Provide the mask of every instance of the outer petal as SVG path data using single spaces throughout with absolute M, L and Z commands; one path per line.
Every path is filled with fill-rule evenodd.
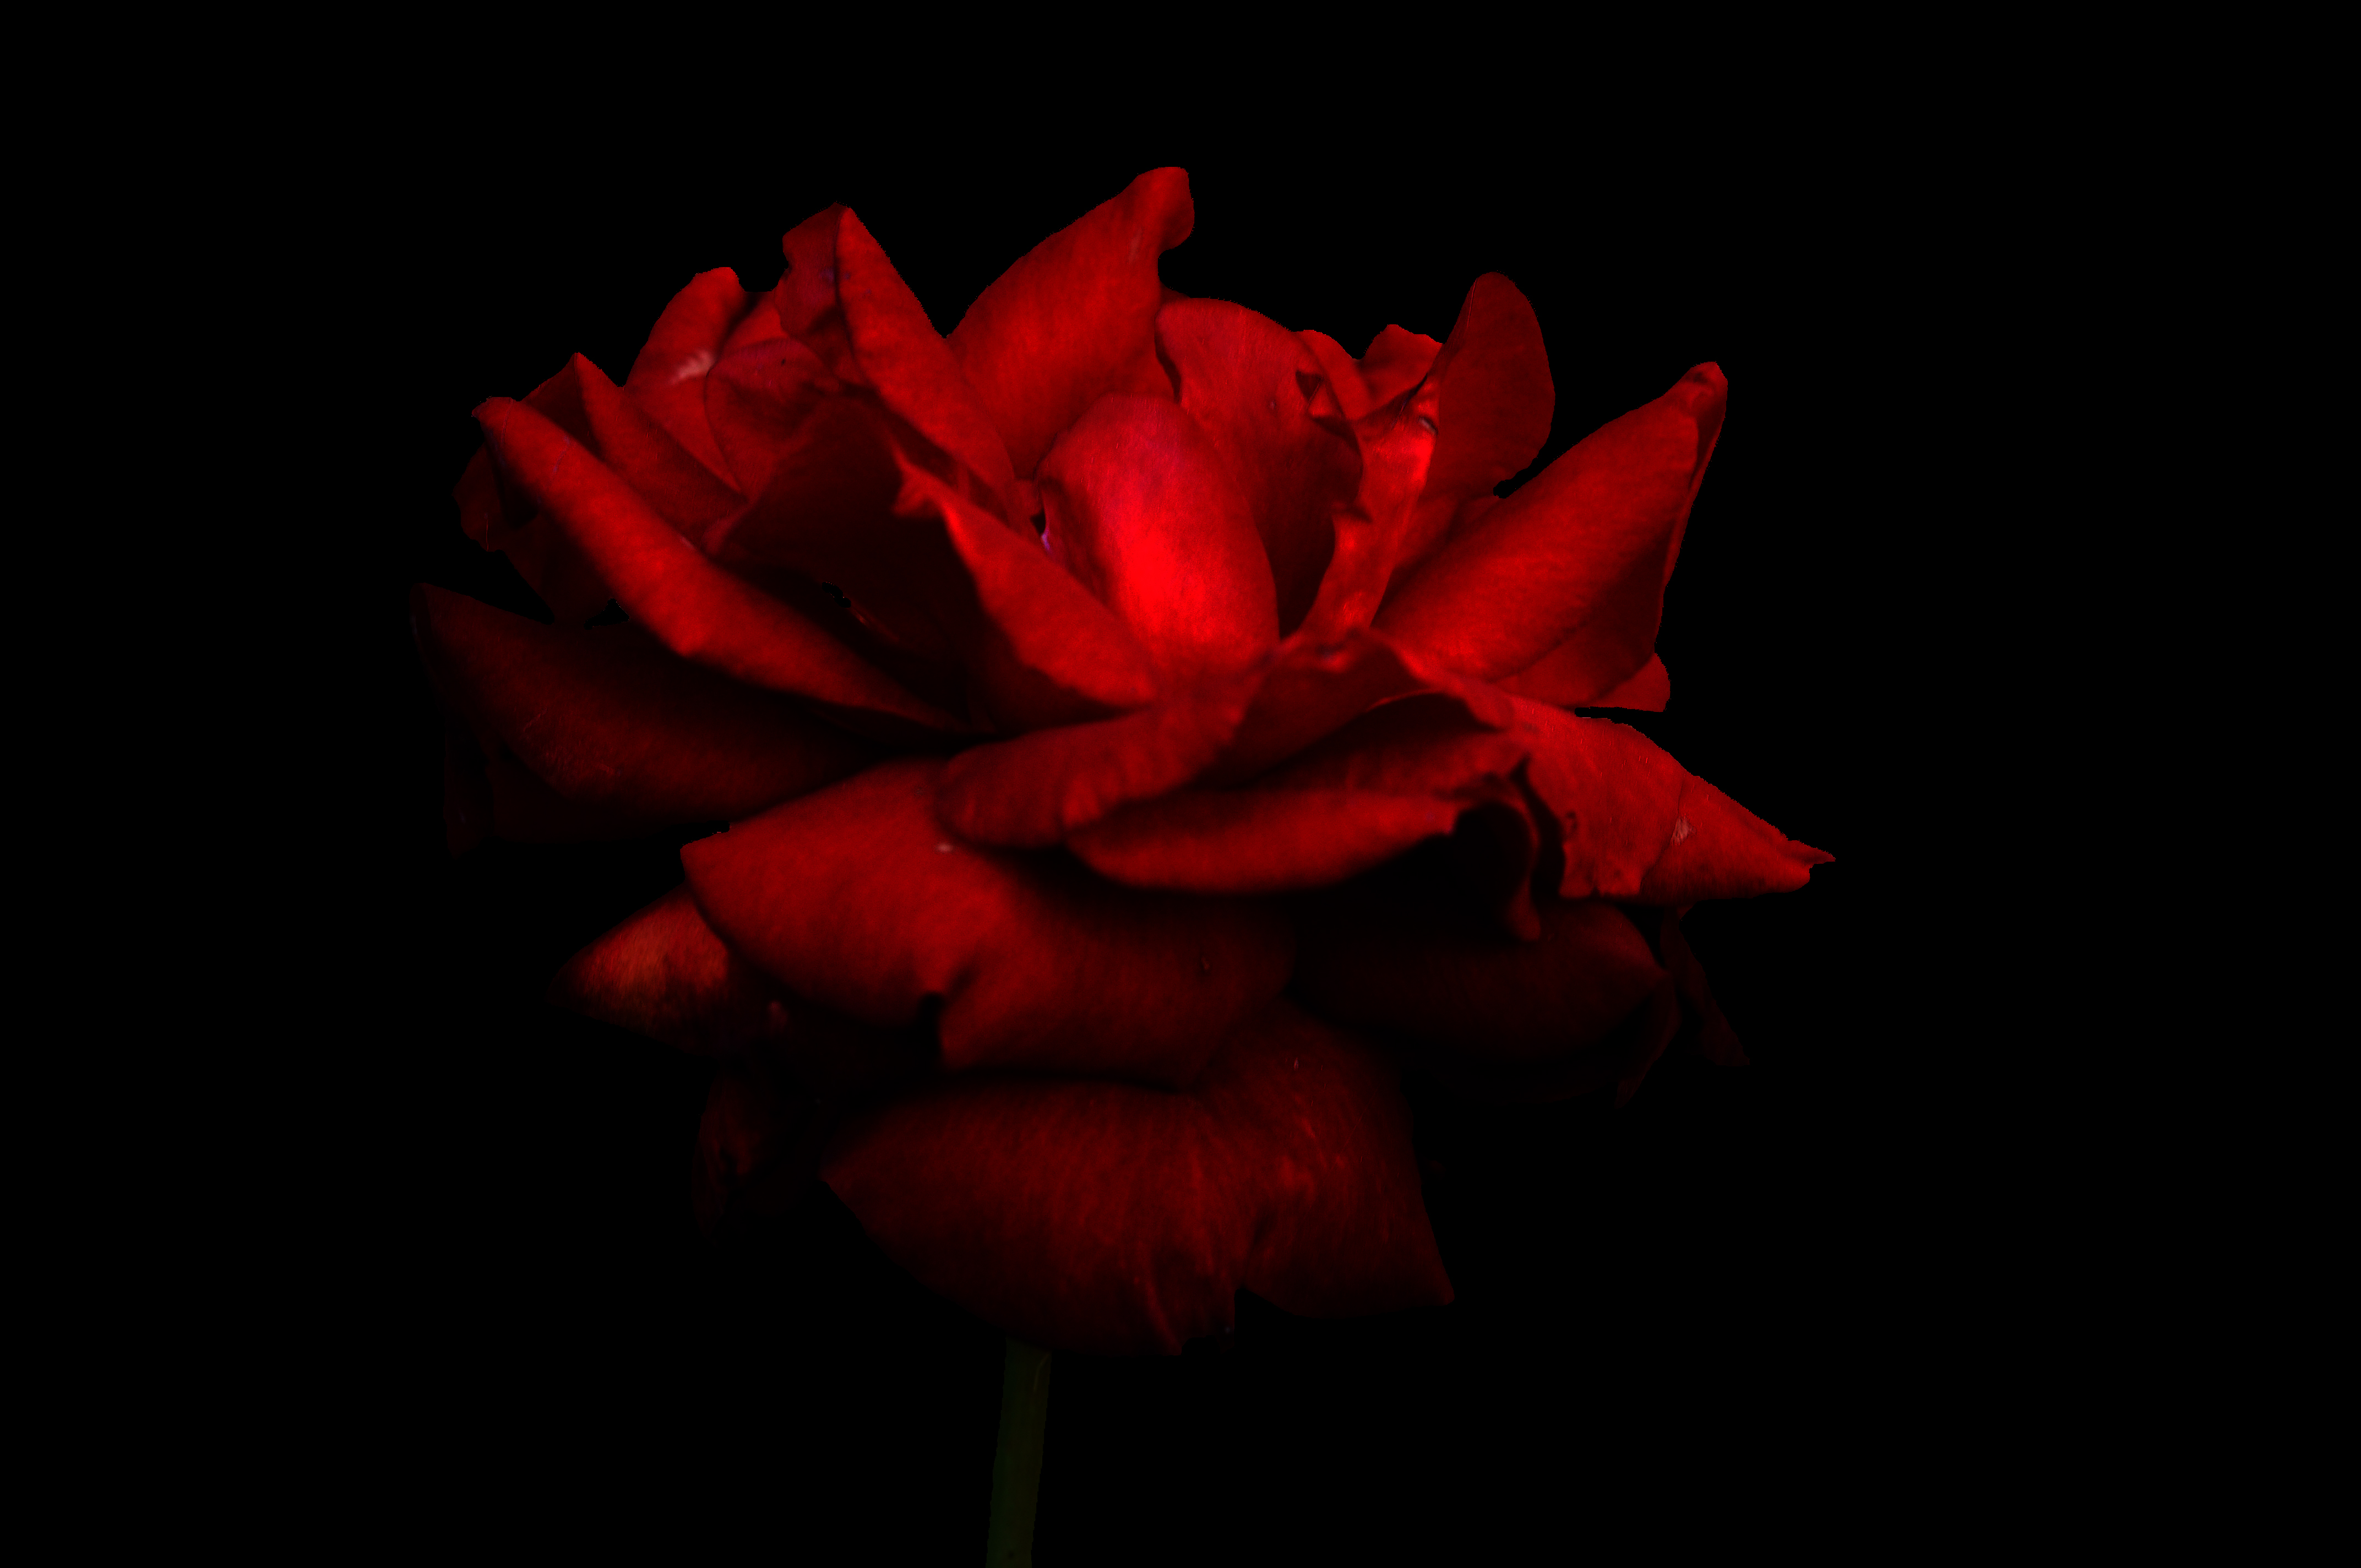
M 875 1027 L 902 1027 L 937 1000 L 943 1064 L 954 1070 L 996 1066 L 1190 1082 L 1232 1025 L 1279 992 L 1291 960 L 1291 936 L 1280 917 L 1254 905 L 1137 894 L 1102 884 L 1061 860 L 974 849 L 946 837 L 933 817 L 941 762 L 916 759 L 888 763 L 684 849 L 683 861 L 700 907 L 726 938 L 796 992 Z
M 1301 338 L 1257 313 L 1223 302 L 1189 300 L 1168 303 L 1156 317 L 1156 347 L 1176 385 L 1180 403 L 1209 437 L 1247 502 L 1275 579 L 1280 630 L 1292 632 L 1309 611 L 1334 549 L 1334 513 L 1356 496 L 1362 474 L 1359 451 L 1319 359 Z
M 1527 782 L 1555 819 L 1565 862 L 1560 892 L 1567 898 L 1596 896 L 1671 905 L 1797 889 L 1808 880 L 1809 869 L 1833 857 L 1791 840 L 1686 770 L 1636 729 L 1607 720 L 1576 718 L 1552 707 L 1518 698 L 1519 735 L 1531 751 Z
M 1389 324 L 1373 340 L 1363 357 L 1356 362 L 1333 337 L 1310 330 L 1300 334 L 1327 377 L 1347 419 L 1355 422 L 1394 400 L 1426 378 L 1443 345 L 1432 338 Z
M 726 343 L 763 298 L 745 291 L 732 269 L 716 269 L 697 275 L 667 305 L 633 363 L 624 386 L 625 392 L 703 464 L 717 474 L 728 472 L 725 461 L 706 423 L 704 378 L 720 356 Z
M 1236 1288 L 1252 1288 L 1285 1309 L 1309 1314 L 1372 1312 L 1447 1301 L 1451 1295 L 1421 1201 L 1406 1111 L 1389 1069 L 1352 1039 L 1279 1003 L 1235 1034 L 1191 1093 L 1176 1094 L 1098 1081 L 950 1080 L 851 1124 L 830 1148 L 822 1173 L 886 1253 L 927 1285 L 1010 1332 L 1052 1346 L 1099 1354 L 1179 1353 L 1184 1342 L 1232 1325 Z
M 1664 397 L 1594 433 L 1450 543 L 1388 601 L 1376 624 L 1465 673 L 1489 679 L 1516 674 L 1578 634 L 1601 643 L 1600 667 L 1615 669 L 1617 682 L 1642 669 L 1651 652 L 1664 579 L 1722 420 L 1727 387 L 1717 367 L 1697 367 Z
M 1441 693 L 1478 726 L 1502 729 L 1513 723 L 1514 707 L 1497 690 L 1453 676 L 1403 652 L 1373 632 L 1360 630 L 1330 647 L 1299 636 L 1283 643 L 1261 667 L 1233 679 L 1206 684 L 1117 719 L 1049 729 L 962 752 L 950 763 L 939 804 L 947 825 L 979 843 L 1035 848 L 1053 845 L 1126 805 L 1155 798 L 1200 780 L 1221 784 L 1251 778 L 1328 736 L 1380 702 L 1416 693 Z
M 1555 400 L 1540 329 L 1531 304 L 1507 278 L 1487 273 L 1474 283 L 1436 363 L 1440 385 L 1439 433 L 1427 478 L 1401 550 L 1399 571 L 1416 565 L 1440 547 L 1468 502 L 1494 495 L 1497 486 L 1530 466 L 1548 438 Z
M 1247 506 L 1217 451 L 1187 412 L 1169 400 L 1117 392 L 1102 398 L 1060 435 L 1038 471 L 1049 554 L 1131 628 L 1168 685 L 1181 685 L 1252 664 L 1278 641 L 1279 630 L 1271 571 Z
M 1525 944 L 1438 920 L 1401 900 L 1356 884 L 1318 900 L 1299 919 L 1300 950 L 1293 992 L 1323 1015 L 1348 1024 L 1411 1035 L 1477 1058 L 1504 1064 L 1554 1060 L 1600 1043 L 1646 1001 L 1664 977 L 1640 930 L 1614 905 L 1600 900 L 1538 902 L 1540 938 Z
M 775 294 L 776 309 L 786 330 L 812 348 L 829 369 L 844 381 L 871 389 L 885 406 L 980 480 L 997 507 L 1015 479 L 1006 448 L 960 369 L 957 360 L 877 243 L 850 209 L 839 204 L 807 220 L 782 239 L 789 268 Z
M 495 399 L 477 412 L 502 473 L 550 515 L 613 590 L 625 610 L 671 650 L 745 682 L 806 696 L 854 723 L 910 733 L 957 731 L 961 723 L 913 696 L 807 620 L 714 565 L 612 472 L 546 419 L 510 400 Z
M 1017 476 L 1029 479 L 1057 436 L 1101 396 L 1111 391 L 1170 391 L 1154 356 L 1153 327 L 1162 293 L 1157 272 L 1158 257 L 1188 237 L 1194 220 L 1187 177 L 1180 169 L 1160 169 L 1140 175 L 1120 194 L 1038 245 L 981 294 L 946 341 L 1001 438 Z
M 677 659 L 628 626 L 594 631 L 546 627 L 439 588 L 419 586 L 412 593 L 412 625 L 436 683 L 467 718 L 487 758 L 505 751 L 563 798 L 613 811 L 646 824 L 719 820 L 746 816 L 854 773 L 875 757 L 875 749 L 807 715 L 786 700 Z

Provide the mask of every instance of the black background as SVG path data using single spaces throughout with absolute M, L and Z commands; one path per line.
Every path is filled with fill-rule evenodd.
M 1909 610 L 1931 598 L 1941 488 L 1895 449 L 1914 397 L 1895 345 L 1923 338 L 1945 276 L 1924 226 L 1849 142 L 1702 145 L 1536 122 L 1504 140 L 1401 136 L 1340 157 L 1203 119 L 1160 134 L 976 136 L 890 154 L 823 137 L 734 148 L 691 134 L 556 136 L 528 148 L 389 143 L 355 170 L 359 215 L 337 309 L 368 343 L 332 383 L 343 441 L 335 526 L 354 554 L 336 626 L 359 658 L 334 690 L 365 840 L 335 874 L 358 887 L 322 961 L 360 1070 L 335 1077 L 314 1167 L 323 1210 L 364 1214 L 339 1277 L 390 1427 L 417 1430 L 390 1527 L 463 1499 L 527 1519 L 552 1468 L 676 1499 L 683 1517 L 832 1560 L 971 1561 L 982 1544 L 998 1391 L 1000 1336 L 901 1276 L 822 1189 L 789 1219 L 709 1243 L 690 1219 L 687 1168 L 706 1069 L 658 1046 L 544 1007 L 540 989 L 574 949 L 678 880 L 677 842 L 445 853 L 440 817 L 440 725 L 409 639 L 403 595 L 418 580 L 529 609 L 522 583 L 461 536 L 449 489 L 478 442 L 467 411 L 487 395 L 521 396 L 579 350 L 619 380 L 664 302 L 698 269 L 728 264 L 755 289 L 776 279 L 779 234 L 831 201 L 853 205 L 943 331 L 1002 267 L 1151 166 L 1190 170 L 1197 228 L 1162 264 L 1166 282 L 1361 346 L 1389 321 L 1442 338 L 1477 274 L 1503 271 L 1532 298 L 1548 344 L 1558 403 L 1547 459 L 1709 358 L 1730 378 L 1730 412 L 1669 591 L 1659 648 L 1674 682 L 1669 712 L 1636 720 L 1685 764 L 1790 835 L 1835 854 L 1801 894 L 1697 910 L 1686 927 L 1754 1066 L 1664 1060 L 1633 1103 L 1478 1108 L 1412 1080 L 1430 1210 L 1459 1299 L 1439 1310 L 1357 1322 L 1304 1322 L 1243 1299 L 1235 1343 L 1168 1360 L 1056 1360 L 1037 1561 L 1490 1560 L 1512 1547 L 1635 1527 L 1683 1532 L 1820 1504 L 1893 1461 L 1886 1412 L 1915 1398 L 1921 1363 L 1892 1353 L 1927 1318 L 1947 1220 L 1927 1169 L 1920 1063 L 1952 1025 L 1918 972 L 1927 917 L 1905 894 L 1927 837 L 1905 806 L 1942 765 L 1919 741 Z

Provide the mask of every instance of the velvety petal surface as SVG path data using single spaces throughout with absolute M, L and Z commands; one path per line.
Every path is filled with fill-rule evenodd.
M 1229 1029 L 1279 992 L 1292 959 L 1291 931 L 1275 912 L 1244 902 L 1142 894 L 1099 882 L 1062 857 L 988 850 L 950 838 L 936 822 L 935 797 L 944 765 L 936 759 L 894 761 L 683 849 L 683 861 L 700 908 L 726 939 L 796 992 L 874 1027 L 906 1026 L 935 1003 L 943 1064 L 954 1071 L 986 1067 L 1088 1073 L 1184 1084 L 1192 1080 Z
M 1523 670 L 1579 635 L 1600 646 L 1596 663 L 1620 681 L 1640 671 L 1651 655 L 1664 580 L 1722 421 L 1727 386 L 1716 366 L 1695 368 L 1664 396 L 1595 432 L 1463 532 L 1399 588 L 1378 617 L 1378 626 L 1466 674 L 1493 680 Z
M 910 693 L 798 613 L 714 565 L 595 455 L 537 411 L 509 400 L 495 398 L 476 411 L 501 474 L 558 524 L 612 590 L 621 607 L 668 649 L 740 680 L 808 698 L 845 720 L 902 734 L 958 731 L 965 726 Z
M 1187 238 L 1194 220 L 1186 171 L 1161 168 L 1141 175 L 1119 194 L 1035 247 L 979 295 L 946 342 L 1004 444 L 1016 476 L 1030 479 L 1056 437 L 1100 397 L 1111 391 L 1169 392 L 1169 382 L 1156 361 L 1153 331 L 1162 292 L 1157 271 L 1159 256 Z
M 1294 631 L 1310 609 L 1334 549 L 1333 514 L 1356 496 L 1362 464 L 1345 411 L 1329 384 L 1321 361 L 1302 338 L 1252 311 L 1220 301 L 1183 300 L 1167 303 L 1155 318 L 1156 347 L 1176 387 L 1179 401 L 1213 444 L 1247 504 L 1270 567 L 1281 631 Z
M 892 411 L 979 480 L 997 507 L 1016 478 L 1006 448 L 959 367 L 959 362 L 873 237 L 851 210 L 839 204 L 807 220 L 782 239 L 789 268 L 775 293 L 776 312 L 789 334 L 806 343 L 830 372 L 848 383 L 867 388 Z
M 1323 1015 L 1346 1024 L 1407 1033 L 1482 1060 L 1522 1064 L 1554 1060 L 1603 1041 L 1649 997 L 1665 976 L 1639 929 L 1617 906 L 1601 900 L 1538 900 L 1539 938 L 1525 943 L 1443 919 L 1381 894 L 1347 886 L 1311 903 L 1299 919 L 1299 957 L 1292 993 Z
M 962 835 L 982 843 L 1027 847 L 1051 846 L 1129 803 L 1152 799 L 1195 782 L 1227 784 L 1250 779 L 1328 736 L 1378 703 L 1417 693 L 1440 693 L 1477 725 L 1502 729 L 1514 723 L 1514 708 L 1499 691 L 1450 674 L 1405 653 L 1374 632 L 1360 630 L 1327 646 L 1301 636 L 1289 639 L 1258 668 L 1229 680 L 1208 683 L 1119 718 L 1045 729 L 962 751 L 950 762 L 939 801 L 944 821 Z
M 505 751 L 563 798 L 616 810 L 650 825 L 741 817 L 856 772 L 875 757 L 875 748 L 805 713 L 788 700 L 675 657 L 629 625 L 589 630 L 546 627 L 440 588 L 419 586 L 412 593 L 412 627 L 437 685 L 467 717 L 487 758 Z
M 1538 322 L 1527 298 L 1501 274 L 1487 274 L 1476 280 L 1434 367 L 1439 386 L 1438 435 L 1424 485 L 1400 550 L 1398 571 L 1416 565 L 1441 546 L 1470 501 L 1493 496 L 1497 487 L 1532 463 L 1549 436 L 1555 397 Z
M 1213 444 L 1183 408 L 1166 399 L 1115 392 L 1101 398 L 1059 437 L 1038 470 L 1038 490 L 1045 510 L 1048 554 L 1131 629 L 1170 688 L 1235 672 L 1257 661 L 1278 640 L 1278 617 L 1271 571 L 1245 499 Z
M 1518 698 L 1518 735 L 1530 750 L 1527 783 L 1555 819 L 1565 866 L 1559 892 L 1566 898 L 1602 897 L 1655 905 L 1677 905 L 1798 889 L 1807 882 L 1811 867 L 1833 857 L 1788 839 L 1686 770 L 1638 730 L 1609 720 L 1578 718 L 1549 706 Z
M 1055 1348 L 1109 1354 L 1180 1352 L 1185 1341 L 1232 1327 L 1236 1289 L 1252 1288 L 1285 1310 L 1310 1315 L 1367 1314 L 1451 1299 L 1421 1196 L 1407 1114 L 1391 1068 L 1350 1037 L 1279 1003 L 1240 1028 L 1186 1094 L 1107 1082 L 976 1077 L 946 1080 L 851 1124 L 830 1147 L 821 1172 L 886 1254 L 926 1285 L 1011 1333 Z

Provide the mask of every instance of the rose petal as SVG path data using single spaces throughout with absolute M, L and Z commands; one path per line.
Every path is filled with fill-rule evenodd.
M 1361 359 L 1356 362 L 1333 338 L 1312 330 L 1300 334 L 1328 378 L 1347 420 L 1356 421 L 1400 396 L 1426 377 L 1443 345 L 1431 338 L 1390 324 L 1377 335 Z
M 1102 397 L 1060 436 L 1039 468 L 1038 488 L 1048 522 L 1044 541 L 1051 556 L 1131 628 L 1168 685 L 1180 686 L 1249 665 L 1278 641 L 1278 619 L 1271 571 L 1246 501 L 1214 447 L 1184 409 L 1167 400 L 1118 392 Z
M 1278 993 L 1291 960 L 1291 936 L 1276 913 L 1247 904 L 1142 895 L 1100 883 L 1060 859 L 978 849 L 948 838 L 933 818 L 940 761 L 894 761 L 683 849 L 683 861 L 699 905 L 722 936 L 796 992 L 875 1027 L 907 1025 L 931 999 L 941 1003 L 938 1030 L 946 1068 L 1010 1067 L 1189 1082 L 1232 1025 Z
M 642 497 L 675 529 L 694 538 L 712 521 L 736 511 L 744 504 L 742 497 L 585 357 L 577 354 L 569 364 L 598 458 Z
M 1170 384 L 1155 359 L 1153 326 L 1161 297 L 1157 258 L 1188 236 L 1194 218 L 1186 172 L 1161 168 L 1141 175 L 1118 195 L 1036 247 L 979 296 L 947 341 L 977 399 L 1003 439 L 1016 476 L 1030 478 L 1054 440 L 1102 395 L 1111 391 L 1170 392 Z
M 1348 629 L 1368 626 L 1379 609 L 1400 554 L 1437 438 L 1436 412 L 1440 384 L 1432 378 L 1355 422 L 1354 431 L 1364 467 L 1354 501 L 1334 514 L 1334 551 L 1301 630 L 1305 634 L 1331 638 Z
M 1358 1042 L 1280 1003 L 1239 1029 L 1190 1093 L 1177 1094 L 1105 1082 L 975 1079 L 947 1081 L 851 1124 L 831 1146 L 821 1172 L 886 1254 L 926 1285 L 1011 1333 L 1055 1348 L 1098 1354 L 1178 1354 L 1185 1341 L 1232 1327 L 1236 1289 L 1252 1288 L 1285 1310 L 1313 1316 L 1378 1312 L 1451 1299 L 1421 1196 L 1406 1109 L 1390 1069 Z
M 483 550 L 502 554 L 550 607 L 560 624 L 577 626 L 604 609 L 614 595 L 605 580 L 555 521 L 543 516 L 537 501 L 506 480 L 489 444 L 473 457 L 454 492 L 461 510 L 463 529 Z M 583 406 L 574 366 L 570 363 L 522 400 L 573 438 L 595 448 L 595 438 Z
M 1216 784 L 1241 783 L 1324 738 L 1379 702 L 1418 692 L 1442 693 L 1478 725 L 1504 729 L 1514 721 L 1514 709 L 1497 690 L 1450 675 L 1404 653 L 1373 632 L 1361 630 L 1331 647 L 1297 637 L 1281 645 L 1259 669 L 1170 696 L 1152 707 L 1111 720 L 1049 729 L 961 752 L 949 765 L 939 803 L 945 823 L 976 842 L 1015 847 L 1043 848 L 1135 801 L 1149 800 L 1200 780 Z
M 850 209 L 838 204 L 807 220 L 782 239 L 789 268 L 775 294 L 781 323 L 840 379 L 873 390 L 883 403 L 933 444 L 980 479 L 996 507 L 1015 479 L 1006 447 L 959 368 L 958 361 L 876 242 Z
M 1579 634 L 1602 645 L 1597 664 L 1620 671 L 1617 681 L 1642 669 L 1653 649 L 1663 586 L 1722 420 L 1727 386 L 1716 366 L 1697 367 L 1664 397 L 1594 433 L 1452 541 L 1396 592 L 1378 618 L 1377 626 L 1463 673 L 1488 679 L 1521 672 Z
M 792 1031 L 788 993 L 711 931 L 685 886 L 674 889 L 580 950 L 558 973 L 548 989 L 548 1002 L 696 1055 L 740 1054 Z
M 736 329 L 757 310 L 763 297 L 744 291 L 733 270 L 725 268 L 698 274 L 668 303 L 634 361 L 624 384 L 624 391 L 707 467 L 719 475 L 730 471 L 707 423 L 704 381 Z
M 1522 943 L 1435 918 L 1406 899 L 1357 884 L 1336 890 L 1308 906 L 1298 923 L 1300 950 L 1292 992 L 1324 1016 L 1347 1024 L 1407 1033 L 1477 1058 L 1510 1065 L 1554 1060 L 1603 1041 L 1650 996 L 1664 975 L 1640 931 L 1615 905 L 1600 900 L 1538 900 L 1539 939 Z
M 1437 440 L 1424 487 L 1400 551 L 1397 574 L 1410 570 L 1441 547 L 1469 501 L 1491 498 L 1499 485 L 1530 466 L 1549 436 L 1555 397 L 1538 322 L 1528 301 L 1505 276 L 1486 273 L 1472 286 L 1447 342 L 1435 362 L 1441 385 Z
M 647 823 L 709 821 L 742 817 L 856 772 L 874 758 L 875 749 L 810 717 L 786 700 L 674 657 L 629 626 L 589 631 L 544 626 L 450 592 L 421 585 L 412 590 L 412 626 L 438 685 L 467 718 L 487 757 L 504 749 L 561 797 L 613 809 Z
M 842 389 L 842 383 L 824 367 L 810 348 L 783 334 L 757 341 L 719 360 L 704 378 L 707 420 L 741 495 L 757 498 L 770 486 L 775 467 L 788 456 L 815 408 Z
M 1186 301 L 1167 304 L 1155 318 L 1156 348 L 1177 384 L 1180 403 L 1210 439 L 1248 505 L 1274 577 L 1280 630 L 1292 632 L 1309 610 L 1334 548 L 1333 513 L 1355 497 L 1360 481 L 1361 456 L 1320 360 L 1299 336 L 1254 312 L 1220 301 Z
M 1609 720 L 1578 718 L 1546 705 L 1516 698 L 1518 734 L 1532 752 L 1526 776 L 1535 795 L 1555 817 L 1565 863 L 1559 892 L 1566 898 L 1604 897 L 1663 905 L 1800 889 L 1812 867 L 1833 857 L 1790 839 L 1687 772 L 1638 730 Z
M 961 723 L 910 694 L 804 617 L 715 566 L 617 476 L 547 420 L 520 403 L 495 398 L 476 411 L 502 472 L 550 516 L 613 590 L 622 608 L 670 650 L 748 683 L 801 695 L 855 725 L 902 734 L 959 731 Z
M 1664 712 L 1669 701 L 1669 677 L 1660 659 L 1653 654 L 1640 671 L 1627 679 L 1604 684 L 1594 657 L 1598 645 L 1578 638 L 1522 672 L 1500 682 L 1501 688 L 1514 695 L 1562 707 L 1608 707 L 1653 712 Z
M 1205 893 L 1267 894 L 1326 886 L 1380 864 L 1424 839 L 1455 832 L 1473 813 L 1487 820 L 1466 824 L 1470 848 L 1486 847 L 1486 860 L 1509 862 L 1492 892 L 1508 903 L 1510 924 L 1530 937 L 1532 917 L 1525 889 L 1534 864 L 1536 839 L 1513 774 L 1526 755 L 1519 738 L 1488 731 L 1444 698 L 1422 696 L 1389 704 L 1345 727 L 1292 763 L 1249 790 L 1188 790 L 1124 808 L 1068 839 L 1074 854 L 1103 874 L 1125 884 Z
M 916 584 L 967 665 L 977 697 L 1002 729 L 1014 731 L 1086 721 L 1143 707 L 1156 696 L 1156 679 L 1148 654 L 1124 623 L 1049 559 L 1028 527 L 1021 535 L 1005 528 L 967 497 L 906 464 L 895 516 L 906 525 L 873 560 L 872 578 L 895 566 Z
M 701 1056 L 756 1056 L 791 1076 L 796 1088 L 830 1101 L 866 1094 L 907 1080 L 932 1063 L 933 1045 L 923 1030 L 884 1031 L 862 1025 L 792 992 L 724 942 L 707 923 L 686 885 L 666 894 L 579 951 L 551 982 L 550 1003 Z

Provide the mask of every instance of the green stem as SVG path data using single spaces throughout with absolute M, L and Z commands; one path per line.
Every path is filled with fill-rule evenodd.
M 1051 1358 L 1050 1352 L 1011 1337 L 1006 1341 L 1001 1418 L 994 1466 L 987 1568 L 1029 1568 L 1042 1456 Z

